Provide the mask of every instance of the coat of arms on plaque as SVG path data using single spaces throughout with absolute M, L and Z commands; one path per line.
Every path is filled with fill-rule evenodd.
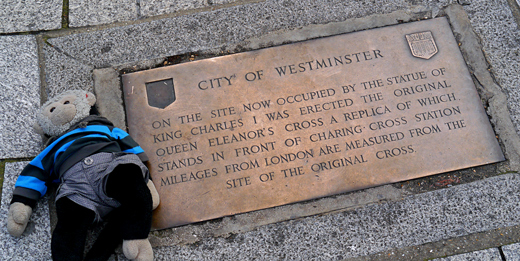
M 173 81 L 173 79 L 167 79 L 158 81 L 145 83 L 146 87 L 146 93 L 148 98 L 148 102 L 149 106 L 158 108 L 163 109 L 173 103 L 176 99 L 175 91 Z
M 413 56 L 418 58 L 429 59 L 435 55 L 438 51 L 433 35 L 431 31 L 426 31 L 424 32 L 414 33 L 405 35 L 411 51 Z

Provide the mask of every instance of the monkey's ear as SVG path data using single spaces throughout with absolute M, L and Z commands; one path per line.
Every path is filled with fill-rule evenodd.
M 34 121 L 33 126 L 34 131 L 40 135 L 44 135 L 43 129 L 41 127 L 38 123 L 39 122 L 35 122 Z
M 96 103 L 96 98 L 94 94 L 90 92 L 87 92 L 86 95 L 87 100 L 89 105 L 92 106 Z

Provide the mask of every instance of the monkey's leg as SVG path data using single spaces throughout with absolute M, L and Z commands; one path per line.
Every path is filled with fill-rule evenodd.
M 132 164 L 127 164 L 116 167 L 113 172 L 109 175 L 105 189 L 108 196 L 117 200 L 121 203 L 120 207 L 111 212 L 108 222 L 101 232 L 93 246 L 88 253 L 85 260 L 94 261 L 103 260 L 107 260 L 114 251 L 114 250 L 123 240 L 142 239 L 147 238 L 151 225 L 151 196 L 149 190 L 144 182 L 140 168 Z
M 67 261 L 82 260 L 88 227 L 93 223 L 95 216 L 94 212 L 77 204 L 69 199 L 65 197 L 60 199 L 56 203 L 56 209 L 58 221 L 51 240 L 51 249 L 53 260 L 58 261 Z
M 114 252 L 118 245 L 122 243 L 123 239 L 121 234 L 119 222 L 125 217 L 121 213 L 120 209 L 118 208 L 111 213 L 107 223 L 99 235 L 94 244 L 85 257 L 85 261 L 104 261 L 109 259 Z
M 125 164 L 115 168 L 113 172 L 109 175 L 106 187 L 107 196 L 114 198 L 122 204 L 118 209 L 120 218 L 119 222 L 121 231 L 121 235 L 124 240 L 143 239 L 147 238 L 151 228 L 152 210 L 152 197 L 143 177 L 141 170 L 138 166 L 131 164 Z

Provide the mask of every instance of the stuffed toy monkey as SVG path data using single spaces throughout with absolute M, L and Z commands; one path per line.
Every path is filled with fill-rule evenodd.
M 125 131 L 114 127 L 112 123 L 105 118 L 95 115 L 95 96 L 89 92 L 77 90 L 63 93 L 45 103 L 37 115 L 36 131 L 51 136 L 45 149 L 25 167 L 17 180 L 8 215 L 7 227 L 10 234 L 16 237 L 22 236 L 38 199 L 46 194 L 47 186 L 52 182 L 60 183 L 56 193 L 56 209 L 58 220 L 52 236 L 51 248 L 53 260 L 107 260 L 122 241 L 125 257 L 134 260 L 153 260 L 153 251 L 147 238 L 150 231 L 152 210 L 159 204 L 158 194 L 149 176 L 148 168 L 142 163 L 149 159 L 141 148 Z M 84 252 L 87 230 L 91 224 L 105 219 L 108 221 L 90 250 L 84 258 Z

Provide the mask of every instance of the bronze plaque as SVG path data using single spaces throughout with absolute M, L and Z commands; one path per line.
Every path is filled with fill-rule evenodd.
M 152 176 L 161 197 L 161 204 L 154 213 L 153 228 L 160 229 L 360 189 L 505 160 L 446 18 L 428 20 L 341 35 L 165 67 L 123 75 L 124 96 L 130 133 L 149 155 Z M 164 84 L 163 94 L 150 100 L 149 83 Z M 149 106 L 149 100 L 157 102 L 160 106 Z M 174 80 L 171 84 L 161 82 L 168 79 Z

